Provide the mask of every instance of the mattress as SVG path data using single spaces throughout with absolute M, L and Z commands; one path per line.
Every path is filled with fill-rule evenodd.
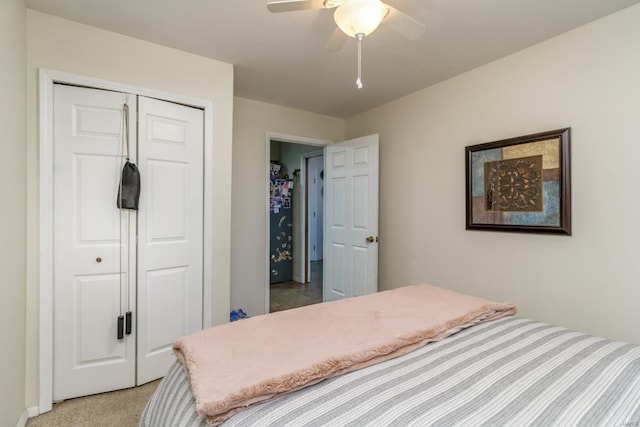
M 222 426 L 509 426 L 513 425 L 552 426 L 640 426 L 640 346 L 592 336 L 532 320 L 515 317 L 507 317 L 465 329 L 441 341 L 429 344 L 403 356 L 333 378 L 267 402 L 254 405 L 228 419 Z M 207 426 L 205 418 L 197 414 L 194 400 L 181 363 L 175 362 L 144 409 L 139 425 L 147 427 Z

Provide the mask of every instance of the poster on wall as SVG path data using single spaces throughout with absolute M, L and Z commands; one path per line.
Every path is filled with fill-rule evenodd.
M 466 160 L 466 230 L 482 230 L 571 234 L 570 161 L 570 128 L 561 129 L 465 147 Z

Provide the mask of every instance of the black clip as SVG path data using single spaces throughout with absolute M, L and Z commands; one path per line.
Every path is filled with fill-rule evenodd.
M 129 311 L 127 312 L 126 313 L 126 324 L 125 331 L 126 335 L 130 335 L 132 331 L 132 313 L 133 312 Z
M 122 340 L 124 337 L 124 316 L 120 315 L 119 317 L 118 315 L 117 338 L 118 340 Z

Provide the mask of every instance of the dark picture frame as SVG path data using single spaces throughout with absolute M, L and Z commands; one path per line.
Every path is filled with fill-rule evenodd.
M 466 177 L 466 229 L 518 232 L 553 233 L 571 235 L 570 128 L 560 129 L 465 147 Z

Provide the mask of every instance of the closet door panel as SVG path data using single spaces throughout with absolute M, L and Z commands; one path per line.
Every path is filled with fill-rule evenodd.
M 137 382 L 141 384 L 163 376 L 174 359 L 171 349 L 173 342 L 181 336 L 195 332 L 202 328 L 203 174 L 203 132 L 204 120 L 202 110 L 139 96 L 139 132 L 138 155 L 142 179 L 142 188 L 138 229 L 138 293 L 140 297 L 138 307 L 138 359 Z
M 183 267 L 179 267 L 147 272 L 146 281 L 146 293 L 141 301 L 145 306 L 146 320 L 155 327 L 148 328 L 145 338 L 145 345 L 148 355 L 153 355 L 162 352 L 170 351 L 173 342 L 177 336 L 181 336 L 187 328 L 187 319 L 185 315 L 189 311 L 186 305 L 188 301 L 183 290 L 188 287 L 189 280 L 188 269 Z M 167 310 L 167 307 L 180 307 L 176 310 Z
M 171 242 L 184 243 L 188 240 L 187 231 L 188 209 L 186 197 L 188 190 L 187 186 L 189 169 L 189 163 L 152 160 L 147 160 L 148 179 L 147 194 L 148 198 L 147 203 L 149 208 L 146 219 L 147 243 L 152 244 L 162 244 Z
M 73 334 L 74 366 L 84 368 L 101 365 L 107 363 L 119 363 L 126 362 L 126 346 L 113 339 L 103 339 L 107 337 L 117 337 L 117 325 L 113 322 L 114 313 L 118 313 L 120 306 L 120 281 L 117 273 L 108 275 L 93 275 L 75 278 L 73 300 L 78 303 L 74 305 L 74 327 Z
M 53 340 L 54 344 L 53 377 L 53 399 L 59 400 L 134 386 L 135 375 L 135 335 L 126 336 L 121 340 L 117 340 L 117 319 L 128 303 L 135 304 L 135 288 L 127 297 L 126 280 L 127 268 L 135 269 L 135 257 L 127 261 L 127 241 L 134 241 L 135 219 L 131 230 L 126 221 L 121 222 L 116 200 L 121 165 L 122 137 L 123 97 L 120 93 L 60 85 L 54 85 L 54 104 L 55 118 L 53 127 L 54 177 L 53 247 Z M 129 120 L 135 124 L 135 99 L 132 100 Z
M 110 156 L 91 154 L 75 154 L 72 168 L 73 178 L 76 188 L 76 205 L 75 205 L 78 230 L 76 232 L 79 248 L 84 245 L 103 244 L 119 245 L 120 240 L 119 223 L 119 212 L 113 203 L 117 198 L 117 173 L 122 161 L 116 156 Z M 109 227 L 96 227 L 96 224 L 109 224 Z

